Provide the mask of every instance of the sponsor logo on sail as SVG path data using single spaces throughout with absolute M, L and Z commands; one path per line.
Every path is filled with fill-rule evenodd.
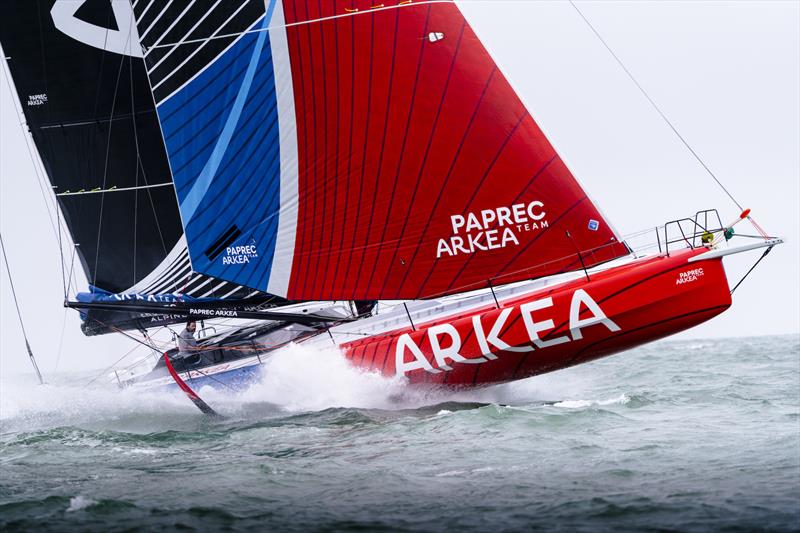
M 28 96 L 27 105 L 30 107 L 34 107 L 44 105 L 48 100 L 47 93 L 41 93 Z
M 50 12 L 55 27 L 69 37 L 85 44 L 104 51 L 135 57 L 144 57 L 139 44 L 140 40 L 135 23 L 133 10 L 130 2 L 122 0 L 115 0 L 111 2 L 111 6 L 115 20 L 114 24 L 115 28 L 98 26 L 85 21 L 76 16 L 77 12 L 88 0 L 75 0 L 71 1 L 55 1 Z
M 522 203 L 474 212 L 451 215 L 452 236 L 438 240 L 436 253 L 437 259 L 446 256 L 453 257 L 459 255 L 499 249 L 520 244 L 520 235 L 524 233 L 538 231 L 549 227 L 544 204 L 538 200 L 527 203 Z
M 226 247 L 224 255 L 222 257 L 222 265 L 247 264 L 253 259 L 258 258 L 258 253 L 255 241 L 253 240 L 250 244 L 246 245 Z
M 147 302 L 170 303 L 182 302 L 186 299 L 181 295 L 169 294 L 148 294 L 126 293 L 121 294 L 113 294 L 106 297 L 105 296 L 97 297 L 96 300 L 106 300 L 108 299 L 120 301 L 138 301 Z

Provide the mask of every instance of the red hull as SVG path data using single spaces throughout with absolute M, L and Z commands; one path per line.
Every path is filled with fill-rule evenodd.
M 511 381 L 561 369 L 612 354 L 671 335 L 699 324 L 723 312 L 732 302 L 721 258 L 688 263 L 689 258 L 708 250 L 704 249 L 675 252 L 671 255 L 644 259 L 592 274 L 590 282 L 583 278 L 533 292 L 500 302 L 500 308 L 494 306 L 457 313 L 445 318 L 373 336 L 343 345 L 347 357 L 355 366 L 389 375 L 404 374 L 411 383 L 422 383 L 470 386 Z

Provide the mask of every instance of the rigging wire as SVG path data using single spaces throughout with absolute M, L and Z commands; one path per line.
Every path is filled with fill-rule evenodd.
M 575 10 L 589 27 L 626 74 L 670 128 L 688 150 L 725 193 L 742 212 L 745 208 L 740 204 L 695 151 L 677 129 L 634 76 L 612 49 L 606 41 L 578 7 L 573 0 L 569 0 L 569 2 Z
M 61 270 L 62 283 L 64 299 L 65 301 L 68 299 L 67 288 L 67 282 L 66 278 L 63 248 L 61 228 L 61 217 L 57 215 L 58 223 L 58 241 Z M 63 328 L 62 330 L 62 339 L 63 337 Z
M 126 358 L 132 353 L 141 347 L 138 345 L 134 345 L 132 348 L 116 361 L 109 366 L 103 370 L 90 381 L 83 386 L 87 387 L 96 381 L 101 377 L 107 373 L 108 371 L 113 370 L 116 365 Z
M 26 348 L 33 367 L 41 385 L 45 384 L 33 354 L 24 325 L 15 290 L 3 240 L 2 239 L 2 235 L 0 233 L 0 247 L 4 260 L 9 281 L 16 310 L 25 342 Z
M 49 187 L 45 184 L 46 178 L 46 172 L 43 167 L 41 159 L 38 155 L 38 149 L 32 148 L 33 139 L 22 112 L 14 101 L 13 105 L 18 119 L 18 123 L 22 131 L 28 153 L 37 181 L 54 235 L 58 243 L 60 251 L 62 280 L 63 280 L 65 268 L 63 253 L 63 246 L 61 222 L 61 215 L 56 197 L 52 199 L 53 205 L 51 206 L 48 195 L 44 191 Z M 5 61 L 8 72 L 3 68 L 7 86 L 12 96 L 17 93 L 16 86 L 10 73 L 10 69 L 6 64 L 10 57 L 3 57 Z M 58 222 L 58 230 L 53 220 L 54 216 L 53 211 Z M 54 186 L 49 189 L 56 196 Z
M 120 62 L 115 84 L 110 113 L 110 121 L 108 127 L 103 175 L 102 188 L 106 188 L 111 140 L 111 135 L 113 127 L 113 122 L 122 71 L 125 64 L 125 56 L 122 54 Z M 98 272 L 100 245 L 102 230 L 103 214 L 105 199 L 105 195 L 101 195 L 101 200 L 98 221 L 98 231 L 96 245 L 94 267 L 94 273 L 92 281 L 92 285 L 96 285 L 96 281 Z M 129 32 L 125 45 L 127 47 L 131 38 L 131 32 Z
M 732 296 L 738 288 L 745 280 L 754 270 L 758 265 L 772 250 L 773 246 L 769 246 L 764 252 L 761 256 L 753 265 L 742 278 L 734 287 L 730 292 Z
M 71 290 L 73 281 L 75 282 L 76 290 L 78 285 L 77 280 L 74 273 L 74 267 L 76 251 L 78 244 L 73 247 L 69 273 L 67 278 L 68 282 L 66 293 L 68 299 L 70 288 Z
M 136 152 L 135 177 L 134 186 L 139 187 L 139 163 L 140 157 L 138 139 L 136 128 L 136 116 L 135 97 L 133 81 L 133 58 L 129 55 L 128 60 L 131 106 L 132 118 L 132 126 L 135 142 Z M 133 252 L 132 261 L 133 265 L 132 280 L 131 286 L 135 286 L 137 279 L 136 275 L 137 259 L 138 214 L 138 190 L 134 194 L 134 206 L 133 211 L 134 215 L 133 234 Z
M 167 183 L 149 185 L 145 167 L 141 157 L 135 109 L 135 94 L 133 82 L 133 76 L 132 57 L 129 58 L 130 76 L 130 89 L 131 105 L 133 114 L 132 123 L 132 128 L 134 136 L 134 142 L 136 149 L 136 180 L 137 190 L 140 188 L 146 190 L 153 216 L 165 257 L 169 252 L 166 246 L 158 214 L 150 188 L 173 185 L 171 177 Z M 131 19 L 131 26 L 129 29 L 129 38 L 136 30 L 136 25 L 135 20 Z M 144 186 L 138 186 L 138 177 L 140 167 Z M 150 100 L 155 110 L 156 105 L 153 93 L 149 90 Z M 138 192 L 136 193 L 137 203 L 138 206 Z M 134 274 L 134 286 L 136 282 L 135 273 Z M 138 214 L 138 207 L 135 212 Z
M 218 39 L 226 39 L 243 35 L 267 32 L 272 30 L 306 25 L 333 20 L 350 17 L 397 9 L 432 4 L 455 4 L 454 0 L 427 0 L 417 1 L 406 0 L 396 3 L 398 4 L 388 6 L 381 4 L 362 11 L 356 10 L 329 16 L 289 23 L 273 25 L 255 29 L 250 29 L 245 31 L 222 34 L 201 38 L 179 40 L 171 43 L 166 43 L 150 46 L 145 49 L 145 55 L 154 49 L 175 47 L 187 44 L 203 43 Z M 480 1 L 489 1 L 487 0 L 470 0 L 471 2 Z M 151 26 L 155 25 L 155 21 Z
M 37 180 L 47 212 L 51 227 L 55 238 L 58 239 L 57 234 L 56 227 L 48 198 L 44 191 L 43 180 L 43 172 L 41 168 L 41 164 L 34 155 L 34 151 L 31 147 L 31 135 L 28 129 L 26 129 L 27 123 L 19 108 L 14 104 L 14 108 L 16 113 L 19 125 L 22 131 L 26 146 Z M 4 67 L 3 71 L 7 86 L 12 96 L 18 94 L 9 69 L 8 73 Z M 10 58 L 3 56 L 5 65 Z
M 63 350 L 64 335 L 66 330 L 67 316 L 70 309 L 65 307 L 63 316 L 61 332 L 60 332 L 58 348 L 55 365 L 52 371 L 54 373 L 57 371 L 60 361 Z

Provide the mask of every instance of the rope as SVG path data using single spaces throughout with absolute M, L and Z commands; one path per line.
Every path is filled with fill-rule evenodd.
M 743 277 L 735 286 L 730 292 L 731 296 L 738 288 L 753 271 L 764 258 L 769 254 L 773 247 L 772 245 L 766 249 L 762 255 L 748 271 Z
M 576 5 L 573 0 L 569 0 L 570 3 L 584 21 L 627 75 L 671 129 L 678 138 L 705 170 L 739 209 L 741 211 L 745 211 L 742 206 L 721 182 L 679 132 L 673 124 L 649 95 L 640 83 L 636 79 L 595 28 Z
M 185 39 L 170 43 L 164 43 L 151 46 L 145 49 L 145 56 L 153 50 L 161 48 L 171 48 L 187 44 L 203 43 L 217 39 L 225 39 L 239 36 L 264 32 L 268 32 L 271 30 L 307 25 L 343 18 L 408 7 L 442 3 L 449 4 L 453 4 L 455 0 L 426 0 L 413 2 L 408 0 L 404 0 L 395 5 L 387 6 L 380 4 L 361 11 L 357 9 L 353 11 L 347 11 L 342 14 L 335 15 L 279 25 L 272 25 L 265 27 L 238 32 L 215 35 L 209 37 L 190 39 Z
M 75 257 L 77 249 L 77 244 L 73 248 L 68 277 L 68 283 L 66 292 L 68 297 L 69 291 L 71 290 L 73 279 L 75 282 L 77 292 L 78 284 L 74 274 L 74 265 Z
M 4 245 L 1 234 L 0 235 L 0 246 L 4 260 L 9 281 L 16 310 L 25 342 L 26 348 L 33 367 L 40 383 L 40 384 L 44 384 L 42 376 L 33 354 L 24 325 L 14 285 Z
M 53 374 L 57 371 L 60 361 L 61 356 L 63 351 L 64 337 L 66 326 L 67 320 L 67 316 L 69 309 L 65 307 L 62 322 L 62 326 L 59 338 L 59 342 L 56 360 L 53 370 Z
M 120 80 L 126 56 L 122 56 L 120 62 L 115 85 L 110 115 L 112 120 L 109 124 L 103 174 L 102 187 L 105 190 L 108 173 L 108 165 L 110 149 L 110 140 L 113 127 L 113 118 L 116 107 L 116 103 Z M 100 244 L 102 231 L 103 215 L 105 199 L 105 194 L 101 198 L 98 220 L 98 231 L 96 243 L 95 257 L 92 284 L 96 286 L 99 260 Z M 130 38 L 130 32 L 125 44 L 127 45 Z
M 65 302 L 68 298 L 67 289 L 67 282 L 66 278 L 63 245 L 62 241 L 61 224 L 61 216 L 57 216 L 58 224 L 58 241 L 60 261 L 63 292 Z M 62 330 L 62 339 L 63 337 L 63 328 Z
M 128 60 L 130 87 L 131 111 L 133 116 L 132 125 L 136 149 L 136 165 L 134 186 L 139 187 L 140 150 L 136 125 L 136 110 L 135 95 L 133 81 L 133 66 L 132 62 L 133 58 L 129 55 Z M 135 286 L 137 282 L 136 270 L 137 266 L 137 247 L 138 225 L 138 192 L 134 192 L 134 201 L 133 246 L 133 252 L 132 261 L 133 265 L 132 280 L 131 286 Z
M 84 388 L 89 386 L 96 381 L 101 377 L 107 373 L 108 371 L 113 370 L 116 365 L 126 358 L 137 349 L 140 347 L 138 345 L 134 345 L 133 347 L 120 358 L 111 365 L 103 370 L 96 376 L 85 385 L 84 384 Z

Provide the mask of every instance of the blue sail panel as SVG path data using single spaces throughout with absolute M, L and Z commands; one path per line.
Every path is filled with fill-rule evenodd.
M 171 166 L 192 263 L 194 270 L 222 279 L 233 280 L 247 286 L 262 285 L 271 268 L 274 255 L 280 205 L 280 145 L 276 88 L 269 33 L 265 30 L 268 14 L 256 26 L 260 31 L 252 31 L 243 35 L 206 68 L 157 107 Z

